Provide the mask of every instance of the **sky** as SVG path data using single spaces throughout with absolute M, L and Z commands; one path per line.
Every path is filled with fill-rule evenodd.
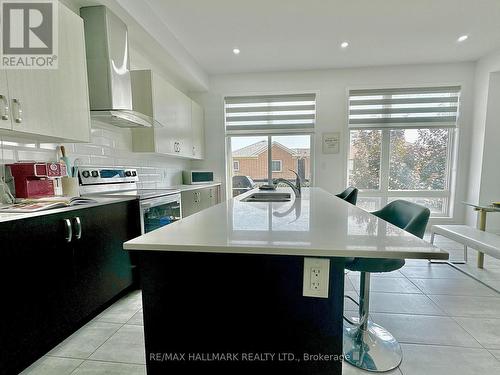
M 273 136 L 272 140 L 280 143 L 287 147 L 292 148 L 310 148 L 310 135 L 294 135 L 292 136 Z M 246 137 L 231 137 L 231 149 L 234 151 L 263 140 L 267 141 L 267 136 L 253 137 Z

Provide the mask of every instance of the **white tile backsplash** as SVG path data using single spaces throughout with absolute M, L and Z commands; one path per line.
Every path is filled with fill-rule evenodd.
M 91 143 L 81 144 L 64 144 L 68 155 L 73 163 L 76 158 L 79 165 L 114 166 L 137 168 L 140 180 L 139 185 L 144 188 L 162 188 L 182 183 L 182 170 L 190 168 L 191 161 L 187 160 L 154 154 L 132 153 L 132 135 L 130 130 L 116 127 L 94 121 L 91 133 Z M 49 143 L 41 143 L 36 140 L 4 136 L 0 136 L 0 164 L 6 164 L 18 161 L 54 161 L 58 158 L 56 149 L 59 144 Z
M 90 155 L 94 156 L 103 155 L 103 147 L 101 146 L 90 144 L 74 144 L 73 147 L 68 147 L 67 150 L 69 153 L 69 150 L 73 150 L 74 153 L 85 155 Z M 92 141 L 93 139 L 95 137 L 92 137 Z

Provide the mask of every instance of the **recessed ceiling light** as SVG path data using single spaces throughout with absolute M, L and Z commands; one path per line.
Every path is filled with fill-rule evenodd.
M 238 55 L 240 53 L 240 49 L 236 48 L 233 49 L 233 54 Z
M 462 42 L 468 39 L 468 35 L 464 35 L 460 36 L 457 40 L 458 42 Z
M 343 42 L 342 42 L 340 46 L 342 47 L 340 48 L 347 48 L 349 45 L 349 43 L 345 41 Z

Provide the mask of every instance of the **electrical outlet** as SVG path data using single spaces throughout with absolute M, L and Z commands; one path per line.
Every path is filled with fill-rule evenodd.
M 303 296 L 324 298 L 328 298 L 329 276 L 330 260 L 326 258 L 304 258 L 303 292 Z
M 310 273 L 310 289 L 318 291 L 321 287 L 321 277 L 320 279 L 321 273 L 321 269 L 316 267 L 312 267 Z

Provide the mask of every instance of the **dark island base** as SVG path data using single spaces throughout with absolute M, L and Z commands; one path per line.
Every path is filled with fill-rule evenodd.
M 330 262 L 329 298 L 302 297 L 303 279 L 303 256 L 289 256 L 140 251 L 147 367 L 148 375 L 207 373 L 214 370 L 218 374 L 254 374 L 261 369 L 264 373 L 287 374 L 342 374 L 342 327 L 344 276 L 344 261 L 333 257 Z

